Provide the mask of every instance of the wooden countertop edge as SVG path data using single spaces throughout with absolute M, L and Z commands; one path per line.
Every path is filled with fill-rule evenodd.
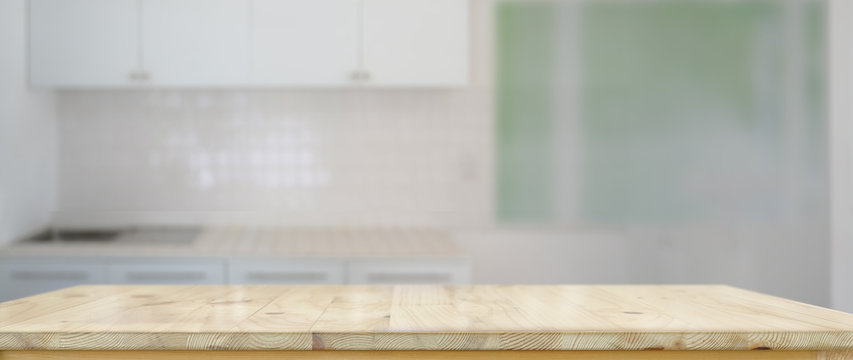
M 307 360 L 311 359 L 326 360 L 397 360 L 402 359 L 417 360 L 706 360 L 710 359 L 727 360 L 853 360 L 853 352 L 847 351 L 838 352 L 834 351 L 288 351 L 284 351 L 0 351 L 0 360 L 76 360 L 80 359 L 101 360 L 129 359 L 140 360 L 238 360 Z
M 840 331 L 784 332 L 680 332 L 674 331 L 642 332 L 589 331 L 567 332 L 496 332 L 408 332 L 404 333 L 384 332 L 321 332 L 315 333 L 259 332 L 245 333 L 223 332 L 95 332 L 63 332 L 59 333 L 29 332 L 22 333 L 0 332 L 0 351 L 29 350 L 195 350 L 393 350 L 397 351 L 416 350 L 527 350 L 551 351 L 580 350 L 607 351 L 670 350 L 714 351 L 770 350 L 787 351 L 853 351 L 853 332 Z

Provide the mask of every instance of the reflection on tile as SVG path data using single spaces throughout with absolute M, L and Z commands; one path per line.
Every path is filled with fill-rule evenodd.
M 488 103 L 481 100 L 488 92 L 476 89 L 463 91 L 328 91 L 322 92 L 116 91 L 64 92 L 59 96 L 60 150 L 60 215 L 78 212 L 253 212 L 286 214 L 289 219 L 299 219 L 301 215 L 332 213 L 346 219 L 349 213 L 360 218 L 396 216 L 403 218 L 432 219 L 438 222 L 477 221 L 490 216 L 488 205 L 490 190 L 487 176 L 476 176 L 489 162 L 490 123 L 479 118 L 488 116 Z

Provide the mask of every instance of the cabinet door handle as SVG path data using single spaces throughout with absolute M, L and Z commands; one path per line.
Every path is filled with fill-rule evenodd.
M 328 274 L 321 272 L 249 272 L 246 276 L 246 280 L 253 281 L 273 282 L 290 283 L 298 282 L 315 283 L 322 282 L 328 279 L 327 278 Z
M 403 284 L 446 284 L 451 282 L 451 275 L 446 273 L 406 273 L 384 272 L 377 272 L 375 273 L 369 273 L 367 276 L 368 283 L 387 284 L 392 284 L 396 283 Z
M 206 274 L 202 272 L 128 272 L 124 275 L 126 280 L 132 282 L 164 282 L 162 281 L 173 282 L 177 281 L 184 282 L 198 282 L 206 279 Z
M 130 73 L 128 77 L 132 80 L 135 81 L 146 81 L 150 79 L 150 75 L 148 72 L 142 71 L 135 71 Z
M 354 81 L 361 82 L 369 80 L 371 76 L 369 72 L 364 70 L 355 70 L 351 75 L 351 79 Z
M 35 281 L 85 281 L 89 279 L 89 274 L 82 271 L 13 271 L 10 275 L 14 280 Z

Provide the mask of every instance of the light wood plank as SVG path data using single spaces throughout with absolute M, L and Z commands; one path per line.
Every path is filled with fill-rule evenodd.
M 394 290 L 393 286 L 344 286 L 312 326 L 310 330 L 313 335 L 313 343 L 312 348 L 318 350 L 356 350 L 373 349 L 375 342 L 375 333 L 389 330 L 392 304 L 392 298 Z
M 286 360 L 294 359 L 323 360 L 421 359 L 428 360 L 491 360 L 531 360 L 542 359 L 565 360 L 674 360 L 678 359 L 691 360 L 816 360 L 818 355 L 814 352 L 804 351 L 614 351 L 121 351 L 10 351 L 0 353 L 0 360 L 69 360 L 73 359 L 108 360 L 122 359 L 129 360 Z M 845 360 L 850 358 L 833 358 L 828 360 Z
M 847 350 L 845 351 L 834 351 L 818 352 L 818 360 L 853 360 L 853 350 Z
M 95 300 L 117 295 L 123 292 L 131 291 L 132 287 L 84 287 L 78 286 L 59 291 L 55 291 L 43 294 L 36 297 L 27 297 L 2 303 L 0 303 L 0 319 L 2 319 L 2 324 L 7 326 L 23 322 L 29 320 L 47 313 L 53 313 L 68 309 L 95 301 Z

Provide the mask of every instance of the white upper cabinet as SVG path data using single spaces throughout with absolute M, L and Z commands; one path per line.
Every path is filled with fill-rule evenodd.
M 350 84 L 353 73 L 358 67 L 359 42 L 358 21 L 360 0 L 252 0 L 252 12 L 253 16 L 251 42 L 252 56 L 252 84 L 278 86 L 304 85 L 309 86 L 336 86 Z
M 253 0 L 252 51 L 252 84 L 282 86 L 460 86 L 468 83 L 469 49 L 469 0 Z
M 30 0 L 30 79 L 32 85 L 76 88 L 85 87 L 171 86 L 222 86 L 247 84 L 249 68 L 249 0 Z
M 39 86 L 118 86 L 132 84 L 132 75 L 140 68 L 137 37 L 138 31 L 138 0 L 31 0 L 29 12 L 30 59 L 29 64 L 31 84 Z
M 363 66 L 368 76 L 367 82 L 371 84 L 399 86 L 417 85 L 426 86 L 460 86 L 468 83 L 469 71 L 469 5 L 467 0 L 363 0 L 363 45 L 362 50 Z
M 142 0 L 142 61 L 147 83 L 152 85 L 175 86 L 209 86 L 242 85 L 248 83 L 249 55 L 249 2 L 245 0 Z
M 469 0 L 30 0 L 30 76 L 32 85 L 70 88 L 124 86 L 189 87 L 259 86 L 264 87 L 332 87 L 349 86 L 436 87 L 463 86 L 469 81 Z

